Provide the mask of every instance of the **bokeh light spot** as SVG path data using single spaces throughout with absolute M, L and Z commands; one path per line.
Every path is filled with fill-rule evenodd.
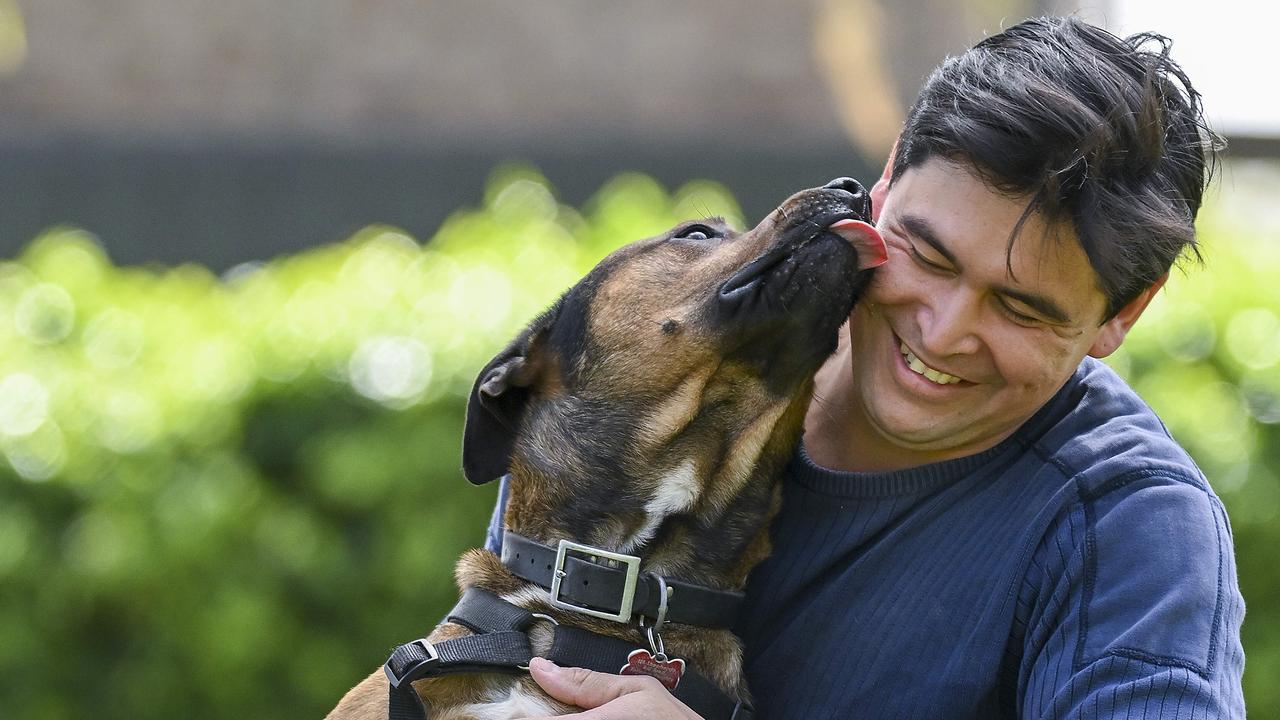
M 500 221 L 514 222 L 548 220 L 555 217 L 558 207 L 556 200 L 546 185 L 531 179 L 518 179 L 505 186 L 493 200 L 491 209 Z
M 59 427 L 54 422 L 45 422 L 34 432 L 22 437 L 12 437 L 0 436 L 0 449 L 16 473 L 24 479 L 35 482 L 47 481 L 57 475 L 65 466 L 67 459 L 67 444 Z
M 26 436 L 33 432 L 43 424 L 48 416 L 48 393 L 43 384 L 35 377 L 26 373 L 14 373 L 0 380 L 0 434 L 16 437 Z
M 187 377 L 186 390 L 190 397 L 203 401 L 222 403 L 232 402 L 243 396 L 251 385 L 255 376 L 254 359 L 251 353 L 239 343 L 226 337 L 214 337 L 193 346 L 186 370 Z
M 95 366 L 105 369 L 120 369 L 128 367 L 137 360 L 142 350 L 144 339 L 144 327 L 142 321 L 135 315 L 117 308 L 110 308 L 96 315 L 87 325 L 84 332 L 83 347 L 86 358 Z
M 339 286 L 355 288 L 359 295 L 359 299 L 363 304 L 382 305 L 392 300 L 401 283 L 401 278 L 412 265 L 421 250 L 418 244 L 408 236 L 398 231 L 382 230 L 358 244 L 357 249 L 347 258 L 338 275 Z
M 432 372 L 431 355 L 425 345 L 415 339 L 406 337 L 375 337 L 362 342 L 353 354 L 348 367 L 349 378 L 354 389 L 362 395 L 385 405 L 400 408 L 412 405 L 426 390 L 431 380 Z
M 450 286 L 445 311 L 455 324 L 457 333 L 469 328 L 473 331 L 483 331 L 492 330 L 503 326 L 512 308 L 512 287 L 511 278 L 508 274 L 484 264 L 479 264 L 458 274 Z
M 162 427 L 160 411 L 149 397 L 127 389 L 121 388 L 107 392 L 100 400 L 99 417 L 93 428 L 94 435 L 103 446 L 119 454 L 137 453 L 149 447 L 160 435 Z
M 56 343 L 66 338 L 73 331 L 75 318 L 75 305 L 70 295 L 60 286 L 49 283 L 41 283 L 27 290 L 19 300 L 14 312 L 15 325 L 19 333 L 30 341 L 42 344 Z
M 1235 312 L 1231 317 L 1226 330 L 1225 341 L 1230 354 L 1244 366 L 1255 370 L 1268 368 L 1280 361 L 1280 320 L 1272 310 L 1265 308 L 1247 308 Z

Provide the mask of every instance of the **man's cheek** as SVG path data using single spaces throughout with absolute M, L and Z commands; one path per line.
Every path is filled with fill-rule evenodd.
M 909 269 L 905 265 L 910 261 L 899 251 L 889 248 L 889 261 L 876 270 L 866 292 L 865 298 L 869 303 L 890 304 L 899 301 L 903 298 L 908 296 L 912 285 Z M 855 312 L 861 304 L 855 306 Z
M 1043 343 L 1036 347 L 1022 346 L 1020 352 L 1006 354 L 1006 358 L 1012 364 L 1005 376 L 1019 378 L 1015 385 L 1021 388 L 1023 393 L 1037 396 L 1045 395 L 1045 401 L 1064 380 L 1064 364 L 1067 354 L 1049 343 L 1047 348 Z

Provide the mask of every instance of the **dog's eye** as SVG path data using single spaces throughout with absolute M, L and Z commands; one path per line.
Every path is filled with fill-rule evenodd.
M 708 226 L 701 224 L 693 224 L 680 229 L 673 235 L 674 238 L 694 240 L 704 240 L 721 237 L 722 233 Z

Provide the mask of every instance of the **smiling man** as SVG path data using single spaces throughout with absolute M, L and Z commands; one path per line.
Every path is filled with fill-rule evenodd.
M 1243 613 L 1226 513 L 1204 477 L 1146 404 L 1098 359 L 1115 351 L 1183 253 L 1195 251 L 1194 221 L 1210 172 L 1210 140 L 1197 95 L 1158 35 L 1121 39 L 1071 18 L 1020 23 L 946 62 L 929 78 L 909 116 L 890 164 L 872 194 L 889 257 L 850 319 L 838 350 L 819 373 L 802 444 L 784 482 L 782 509 L 773 527 L 774 554 L 751 574 L 745 614 L 738 624 L 759 718 L 1243 718 L 1241 625 Z M 587 709 L 581 718 L 690 717 L 652 678 L 610 676 L 538 663 L 531 673 L 552 695 Z
M 882 203 L 878 223 L 892 260 L 880 271 L 867 302 L 860 306 L 850 324 L 851 338 L 818 377 L 824 397 L 812 410 L 805 443 L 811 457 L 832 468 L 890 470 L 923 465 L 985 450 L 1011 434 L 1058 391 L 1086 354 L 1101 358 L 1114 350 L 1164 279 L 1155 282 L 1113 315 L 1069 223 L 1048 221 L 1040 211 L 1027 216 L 1011 249 L 1006 253 L 999 241 L 1010 236 L 1027 207 L 1030 198 L 994 192 L 969 162 L 936 154 L 902 172 L 889 193 L 885 179 L 875 194 Z

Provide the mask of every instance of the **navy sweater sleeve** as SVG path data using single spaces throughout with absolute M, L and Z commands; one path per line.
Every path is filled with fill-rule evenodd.
M 1048 532 L 1034 554 L 1020 591 L 1014 631 L 1020 658 L 1017 700 L 1022 718 L 1235 718 L 1245 716 L 1240 683 L 1244 657 L 1237 637 L 1244 609 L 1235 578 L 1229 523 L 1219 501 L 1197 477 L 1179 477 L 1169 472 L 1132 472 L 1094 489 L 1080 482 L 1078 499 Z

